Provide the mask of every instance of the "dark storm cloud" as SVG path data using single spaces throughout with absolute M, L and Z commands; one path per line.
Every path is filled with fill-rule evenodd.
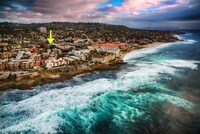
M 161 19 L 167 20 L 182 21 L 193 21 L 200 20 L 200 9 L 199 4 L 200 6 L 200 1 L 192 1 L 190 2 L 186 5 L 185 5 L 178 7 L 175 8 L 164 13 L 162 14 L 166 17 L 164 17 Z
M 162 3 L 160 4 L 165 5 L 173 5 L 177 3 L 177 0 L 164 0 L 160 2 Z
M 18 4 L 16 3 L 28 6 L 32 6 L 32 4 L 37 0 L 2 0 L 0 1 L 0 5 L 1 9 L 3 7 L 12 7 L 12 5 L 10 5 L 15 3 Z
M 0 1 L 0 6 L 1 8 L 6 6 L 10 6 L 9 1 L 5 1 L 4 0 Z
M 200 9 L 199 8 L 195 8 L 193 9 L 188 9 L 184 11 L 178 13 L 178 15 L 176 16 L 169 17 L 169 20 L 173 20 L 184 21 L 191 21 L 196 20 L 194 21 L 199 20 L 200 20 Z

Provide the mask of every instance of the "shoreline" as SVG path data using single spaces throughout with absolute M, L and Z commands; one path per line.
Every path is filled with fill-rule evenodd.
M 14 80 L 8 79 L 1 82 L 0 83 L 0 92 L 3 91 L 10 90 L 8 89 L 14 90 L 12 89 L 26 90 L 30 90 L 37 86 L 41 86 L 46 84 L 51 83 L 63 82 L 67 80 L 71 79 L 76 76 L 82 74 L 88 73 L 96 71 L 101 71 L 118 70 L 123 64 L 127 64 L 124 62 L 123 61 L 123 57 L 128 53 L 132 51 L 134 51 L 145 48 L 150 47 L 161 45 L 165 43 L 166 42 L 154 42 L 154 43 L 141 46 L 138 47 L 132 46 L 126 50 L 125 51 L 123 50 L 122 54 L 112 62 L 107 64 L 100 64 L 94 65 L 90 67 L 78 68 L 74 70 L 70 71 L 66 71 L 66 70 L 61 68 L 50 70 L 44 70 L 40 72 L 39 73 L 38 71 L 39 75 L 31 78 L 25 78 L 17 80 Z M 118 62 L 118 61 L 122 61 L 123 62 Z

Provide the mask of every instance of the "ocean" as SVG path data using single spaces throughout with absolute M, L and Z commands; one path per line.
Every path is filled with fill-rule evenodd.
M 58 83 L 45 85 L 36 87 L 32 90 L 21 90 L 13 89 L 6 91 L 0 93 L 0 133 L 52 133 L 81 134 L 159 134 L 181 134 L 196 133 L 200 132 L 200 42 L 200 31 L 186 31 L 187 34 L 176 36 L 184 41 L 173 43 L 169 43 L 142 49 L 128 53 L 123 59 L 128 63 L 122 66 L 119 70 L 109 71 L 98 71 L 86 74 L 79 75 L 70 80 Z

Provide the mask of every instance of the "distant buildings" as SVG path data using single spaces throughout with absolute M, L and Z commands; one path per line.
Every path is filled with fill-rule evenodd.
M 42 33 L 46 33 L 47 31 L 46 27 L 39 27 L 38 30 Z

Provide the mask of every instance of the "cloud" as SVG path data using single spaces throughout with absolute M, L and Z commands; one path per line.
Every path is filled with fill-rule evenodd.
M 66 21 L 84 21 L 114 23 L 118 23 L 127 25 L 134 24 L 138 23 L 146 25 L 150 25 L 150 24 L 163 21 L 163 22 L 178 21 L 200 21 L 200 1 L 198 0 L 0 0 L 0 17 L 1 21 L 6 20 L 24 22 L 35 22 Z
M 29 18 L 33 17 L 35 21 L 37 16 L 39 20 L 43 18 L 50 21 L 52 20 L 61 18 L 67 20 L 67 19 L 71 19 L 75 21 L 80 21 L 83 19 L 91 19 L 99 17 L 100 17 L 104 16 L 99 14 L 101 13 L 95 13 L 96 8 L 99 3 L 102 2 L 106 2 L 106 0 L 75 0 L 71 1 L 65 0 L 30 0 L 32 1 L 24 0 L 15 0 L 17 1 L 9 0 L 7 1 L 3 0 L 1 3 L 2 8 L 12 8 L 9 11 L 4 9 L 0 14 L 2 14 L 4 18 L 11 19 L 15 19 L 18 17 Z

